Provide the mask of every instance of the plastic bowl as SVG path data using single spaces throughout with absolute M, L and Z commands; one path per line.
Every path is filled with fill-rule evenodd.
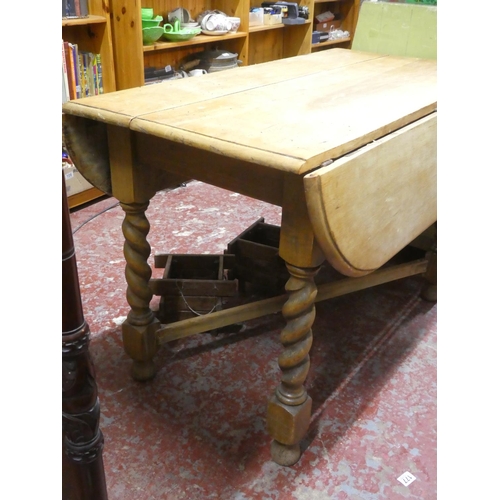
M 142 28 L 156 27 L 163 21 L 163 17 L 159 15 L 158 15 L 152 19 L 142 19 Z
M 146 44 L 150 44 L 155 42 L 161 38 L 164 33 L 163 27 L 159 27 L 157 26 L 155 27 L 143 28 L 142 32 L 143 34 L 143 43 Z
M 152 8 L 141 8 L 141 15 L 142 19 L 144 19 L 148 20 L 153 19 L 154 13 L 154 9 Z
M 199 29 L 183 29 L 176 32 L 168 32 L 170 33 L 164 32 L 163 37 L 168 40 L 174 42 L 182 41 L 186 41 L 191 39 L 200 33 L 202 31 Z

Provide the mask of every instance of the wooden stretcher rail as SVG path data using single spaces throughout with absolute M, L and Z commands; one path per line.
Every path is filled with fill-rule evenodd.
M 160 345 L 168 342 L 236 323 L 253 319 L 281 311 L 289 296 L 285 294 L 279 296 L 257 301 L 204 315 L 191 318 L 162 326 L 157 332 L 157 341 Z M 347 278 L 318 286 L 315 302 L 318 302 L 358 291 L 392 281 L 419 274 L 425 273 L 427 268 L 428 260 L 424 258 L 407 263 L 396 265 L 378 270 L 366 276 L 358 278 Z

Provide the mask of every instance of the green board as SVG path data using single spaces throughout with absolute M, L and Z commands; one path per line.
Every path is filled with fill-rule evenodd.
M 412 4 L 364 1 L 361 6 L 352 47 L 355 50 L 384 54 L 433 59 L 437 59 L 437 7 L 418 4 Z

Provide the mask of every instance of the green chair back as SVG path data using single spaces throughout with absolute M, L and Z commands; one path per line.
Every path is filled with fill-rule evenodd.
M 365 0 L 361 6 L 351 49 L 356 50 L 384 54 L 432 59 L 437 59 L 437 6 L 410 3 L 376 2 Z

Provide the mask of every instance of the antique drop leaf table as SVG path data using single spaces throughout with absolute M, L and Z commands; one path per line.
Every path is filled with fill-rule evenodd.
M 123 229 L 129 314 L 122 328 L 124 348 L 133 361 L 133 377 L 142 381 L 154 377 L 154 355 L 164 342 L 282 310 L 286 324 L 281 334 L 283 349 L 278 361 L 283 376 L 269 403 L 267 425 L 273 439 L 271 450 L 273 461 L 290 466 L 300 458 L 300 443 L 308 429 L 312 402 L 305 389 L 316 301 L 427 271 L 428 260 L 424 258 L 396 266 L 380 268 L 437 220 L 436 155 L 437 100 L 436 61 L 357 52 L 345 49 L 333 49 L 188 79 L 176 80 L 67 102 L 63 107 L 63 128 L 66 146 L 77 168 L 93 185 L 118 199 L 125 214 Z M 151 298 L 147 206 L 157 191 L 195 179 L 282 207 L 279 254 L 285 261 L 291 277 L 286 286 L 287 294 L 169 324 L 161 324 L 150 309 Z M 346 278 L 335 283 L 315 286 L 315 275 L 325 259 Z

